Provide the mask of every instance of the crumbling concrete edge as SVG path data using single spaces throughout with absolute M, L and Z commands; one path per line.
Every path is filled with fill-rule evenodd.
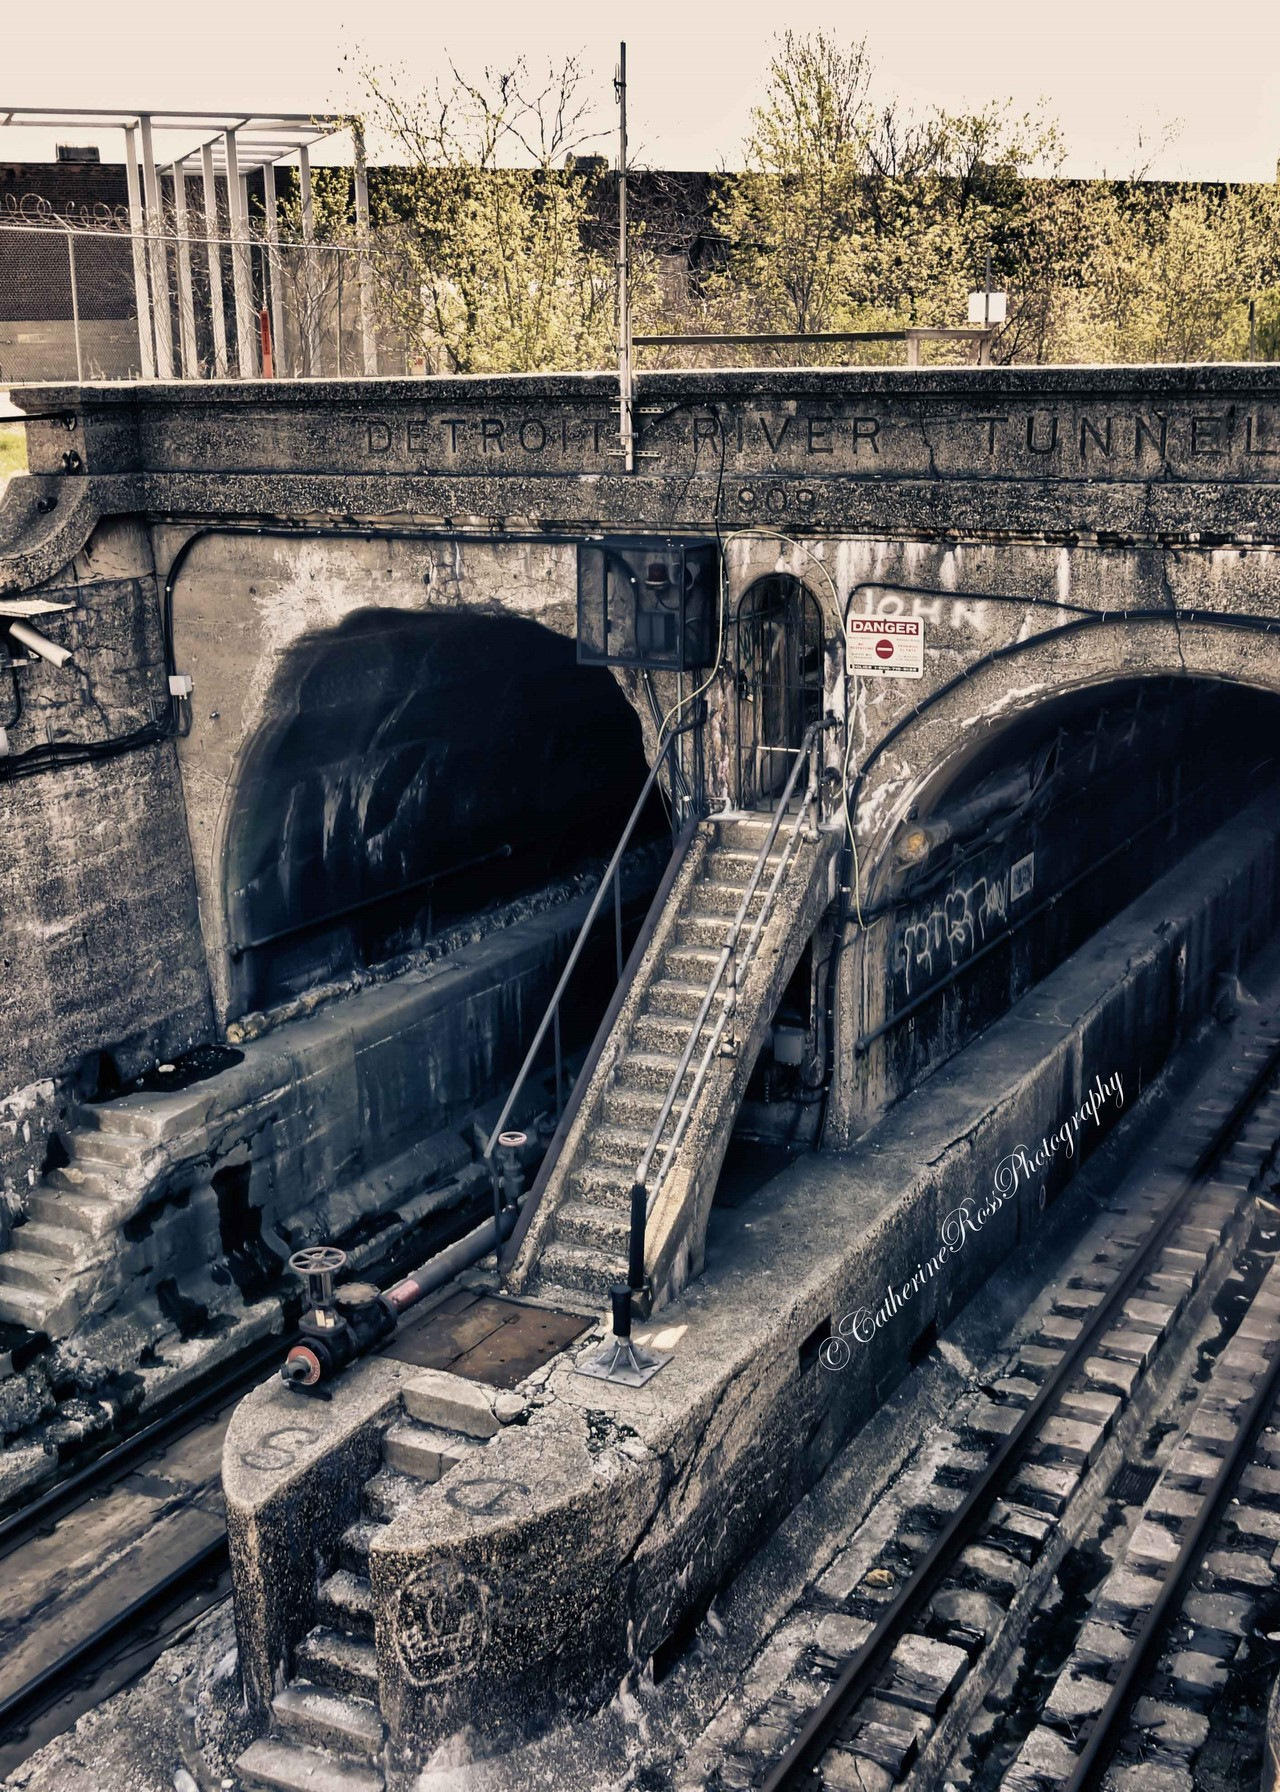
M 370 1565 L 382 1711 L 406 1760 L 464 1728 L 492 1751 L 608 1698 L 623 1674 L 689 1625 L 767 1527 L 788 1512 L 907 1371 L 915 1342 L 950 1323 L 1000 1262 L 1041 1224 L 1039 1176 L 970 1232 L 947 1265 L 833 1372 L 817 1356 L 822 1337 L 859 1308 L 875 1309 L 941 1241 L 963 1201 L 988 1194 L 1001 1159 L 1046 1137 L 1084 1100 L 1095 1078 L 1117 1076 L 1132 1096 L 1151 1079 L 1214 989 L 1210 966 L 1229 960 L 1242 933 L 1274 917 L 1280 803 L 1264 798 L 1233 825 L 1229 850 L 1215 837 L 1125 911 L 846 1155 L 803 1158 L 720 1230 L 707 1276 L 664 1310 L 650 1336 L 675 1354 L 642 1390 L 584 1379 L 565 1356 L 527 1380 L 528 1423 L 508 1426 L 435 1485 L 424 1484 L 372 1541 Z M 269 1655 L 278 1664 L 300 1607 L 296 1564 L 287 1613 L 273 1587 L 284 1551 L 266 1532 L 293 1521 L 270 1483 L 240 1517 L 254 1598 L 237 1599 L 246 1657 L 260 1687 Z M 278 1393 L 231 1434 L 250 1446 L 277 1422 Z M 1065 1170 L 1069 1172 L 1123 1110 L 1113 1102 Z M 349 1514 L 360 1489 L 336 1473 L 329 1494 Z M 228 1504 L 245 1501 L 243 1474 L 232 1468 Z

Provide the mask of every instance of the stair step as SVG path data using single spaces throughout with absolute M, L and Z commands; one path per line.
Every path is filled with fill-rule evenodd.
M 588 1295 L 602 1307 L 608 1304 L 610 1286 L 627 1281 L 627 1258 L 624 1250 L 608 1251 L 566 1243 L 554 1238 L 538 1259 L 537 1277 L 577 1293 Z
M 372 1758 L 379 1754 L 385 1738 L 385 1727 L 376 1706 L 365 1700 L 335 1693 L 302 1681 L 295 1681 L 272 1700 L 272 1712 L 282 1731 L 299 1733 L 303 1738 L 324 1747 Z
M 137 1167 L 154 1148 L 154 1141 L 141 1135 L 89 1129 L 73 1131 L 67 1142 L 72 1163 Z
M 378 1681 L 375 1646 L 369 1639 L 353 1637 L 324 1626 L 317 1626 L 295 1648 L 295 1668 L 298 1673 L 313 1682 L 331 1690 L 376 1701 Z
M 384 1523 L 394 1519 L 402 1508 L 413 1503 L 419 1495 L 420 1483 L 417 1478 L 403 1474 L 385 1465 L 364 1484 L 363 1501 L 366 1509 L 374 1519 Z
M 649 1133 L 646 1129 L 613 1125 L 606 1122 L 595 1125 L 590 1131 L 588 1143 L 591 1158 L 599 1162 L 614 1165 L 627 1170 L 633 1170 L 648 1143 Z
M 108 1197 L 119 1190 L 119 1171 L 104 1165 L 99 1169 L 82 1168 L 74 1162 L 49 1171 L 44 1179 L 49 1186 L 60 1192 Z
M 147 1106 L 127 1105 L 123 1101 L 101 1104 L 87 1104 L 77 1109 L 79 1129 L 127 1136 L 153 1145 L 160 1137 L 163 1123 L 158 1115 Z
M 49 1299 L 30 1290 L 16 1286 L 0 1287 L 0 1320 L 36 1332 L 45 1330 L 50 1304 Z
M 704 998 L 719 963 L 721 952 L 707 947 L 677 944 L 667 948 L 662 960 L 663 982 L 670 980 L 685 983 L 701 983 L 699 1002 Z
M 737 887 L 740 893 L 754 874 L 758 860 L 758 851 L 739 850 L 716 845 L 708 854 L 704 862 L 703 875 L 705 880 Z M 777 867 L 781 854 L 776 844 L 769 856 L 761 876 L 761 882 L 767 885 Z
M 33 1253 L 21 1255 L 9 1250 L 0 1256 L 0 1288 L 29 1290 L 47 1301 L 59 1299 L 67 1272 L 67 1266 L 54 1259 Z
M 656 979 L 648 988 L 645 1004 L 645 1014 L 656 1017 L 683 1018 L 692 1021 L 697 1015 L 705 998 L 710 981 L 709 975 L 704 981 L 667 978 Z
M 631 1050 L 625 1053 L 618 1063 L 615 1074 L 615 1087 L 621 1089 L 648 1089 L 664 1097 L 680 1067 L 680 1056 Z M 695 1072 L 692 1062 L 685 1070 L 680 1085 L 681 1093 L 687 1088 Z
M 643 1130 L 647 1138 L 657 1120 L 663 1104 L 664 1096 L 654 1090 L 629 1086 L 616 1086 L 605 1091 L 600 1104 L 601 1119 L 607 1123 L 631 1130 Z M 667 1129 L 674 1123 L 669 1116 Z
M 620 1252 L 625 1256 L 628 1249 L 630 1229 L 630 1201 L 614 1206 L 583 1200 L 570 1200 L 557 1207 L 555 1214 L 555 1238 L 559 1242 L 615 1254 Z
M 585 1203 L 610 1209 L 628 1205 L 633 1181 L 635 1165 L 622 1165 L 603 1161 L 591 1156 L 575 1167 L 571 1174 L 571 1179 L 574 1195 Z
M 695 1016 L 677 1016 L 644 1012 L 637 1017 L 632 1027 L 631 1042 L 636 1050 L 680 1056 L 688 1044 Z M 701 1039 L 704 1046 L 712 1028 L 709 1018 L 701 1030 Z M 593 1134 L 593 1147 L 597 1141 Z
M 745 884 L 738 884 L 704 876 L 694 885 L 689 898 L 689 910 L 719 917 L 731 922 L 742 906 L 746 891 Z M 763 904 L 776 867 L 763 874 L 749 901 L 747 915 L 752 921 L 758 914 Z
M 727 941 L 731 921 L 729 917 L 706 914 L 690 909 L 681 915 L 674 928 L 674 950 L 706 950 L 711 952 L 716 962 Z M 744 944 L 749 934 L 749 927 L 744 927 L 738 937 L 739 947 Z
M 320 1583 L 317 1596 L 317 1616 L 320 1622 L 336 1630 L 372 1638 L 374 1634 L 374 1611 L 371 1585 L 366 1577 L 344 1568 L 340 1568 Z
M 384 1792 L 385 1780 L 381 1771 L 367 1763 L 347 1760 L 287 1739 L 269 1737 L 255 1741 L 236 1763 L 236 1771 L 246 1792 L 327 1792 Z
M 14 1229 L 9 1251 L 24 1254 L 30 1253 L 65 1264 L 77 1264 L 86 1254 L 87 1235 L 77 1230 L 29 1219 Z
M 383 1457 L 388 1466 L 419 1481 L 436 1482 L 472 1450 L 485 1447 L 481 1440 L 405 1419 L 393 1424 L 383 1435 Z
M 92 1238 L 98 1239 L 115 1230 L 118 1221 L 117 1210 L 113 1203 L 93 1194 L 67 1191 L 57 1192 L 43 1182 L 34 1189 L 28 1199 L 27 1210 L 30 1218 L 57 1227 L 77 1230 Z
M 343 1532 L 339 1542 L 339 1565 L 357 1574 L 367 1576 L 369 1552 L 373 1538 L 382 1527 L 377 1521 L 365 1519 L 358 1521 Z

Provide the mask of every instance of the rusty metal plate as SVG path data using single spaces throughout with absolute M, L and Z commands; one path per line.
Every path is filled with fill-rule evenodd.
M 461 1294 L 424 1316 L 421 1322 L 399 1330 L 382 1353 L 404 1363 L 440 1369 L 496 1387 L 510 1389 L 589 1329 L 590 1319 L 494 1296 L 468 1294 L 464 1302 Z

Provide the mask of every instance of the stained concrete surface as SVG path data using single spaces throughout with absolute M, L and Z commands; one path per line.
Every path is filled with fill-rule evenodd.
M 476 1759 L 462 1739 L 405 1782 L 412 1792 L 528 1792 L 531 1786 L 553 1785 L 567 1792 L 606 1792 L 628 1782 L 697 1792 L 718 1749 L 786 1676 L 810 1632 L 788 1617 L 805 1592 L 831 1567 L 846 1538 L 962 1396 L 1000 1372 L 1002 1343 L 1067 1255 L 1084 1241 L 1119 1165 L 1143 1149 L 1144 1138 L 1219 1044 L 1221 1031 L 1210 1022 L 1207 1034 L 1146 1091 L 1073 1184 L 1029 1249 L 1009 1262 L 944 1332 L 938 1349 L 909 1374 L 767 1541 L 724 1589 L 661 1685 L 633 1664 L 605 1709 L 498 1759 Z M 218 1787 L 249 1736 L 240 1697 L 229 1604 L 224 1604 L 129 1691 L 115 1696 L 29 1762 L 6 1783 L 30 1792 L 173 1792 L 177 1767 L 186 1766 L 202 1792 Z
M 564 1713 L 590 1709 L 625 1669 L 628 1648 L 644 1657 L 660 1647 L 741 1556 L 760 1526 L 777 1522 L 901 1378 L 915 1340 L 947 1325 L 1016 1245 L 1025 1246 L 1042 1224 L 1041 1182 L 1051 1203 L 1123 1104 L 1112 1105 L 1091 1135 L 955 1243 L 951 1220 L 967 1197 L 980 1204 L 1006 1155 L 1050 1135 L 1103 1077 L 1131 1100 L 1160 1070 L 1172 1045 L 1208 1005 L 1213 967 L 1231 959 L 1241 932 L 1269 928 L 1280 798 L 1271 795 L 1192 854 L 887 1117 L 851 1154 L 804 1157 L 744 1205 L 716 1216 L 704 1275 L 654 1318 L 658 1342 L 675 1348 L 669 1365 L 639 1391 L 579 1377 L 566 1359 L 528 1380 L 529 1423 L 505 1428 L 484 1446 L 482 1485 L 504 1497 L 464 1498 L 473 1464 L 405 1501 L 372 1540 L 370 1555 L 382 1710 L 396 1742 L 421 1754 L 463 1729 L 498 1747 Z M 393 1366 L 376 1361 L 352 1369 L 284 1472 L 252 1467 L 262 1440 L 294 1420 L 282 1390 L 260 1390 L 237 1409 L 223 1467 L 246 1671 L 252 1702 L 265 1709 L 280 1661 L 309 1625 L 310 1580 L 291 1542 L 299 1522 L 337 1538 L 377 1460 L 375 1434 L 399 1402 Z M 827 1374 L 801 1348 L 821 1327 L 880 1300 L 950 1236 L 951 1261 L 854 1353 L 845 1374 Z

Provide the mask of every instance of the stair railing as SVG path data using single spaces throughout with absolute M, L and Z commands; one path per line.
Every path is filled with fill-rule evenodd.
M 683 824 L 693 817 L 682 817 L 677 791 L 680 779 L 677 748 L 680 737 L 700 726 L 697 715 L 667 732 L 612 856 L 602 876 L 577 937 L 486 1146 L 483 1159 L 489 1171 L 493 1193 L 496 1245 L 499 1251 L 516 1224 L 519 1188 L 511 1186 L 514 1172 L 514 1137 L 504 1143 L 507 1126 L 550 1031 L 553 1039 L 556 1115 L 559 1124 L 564 1112 L 563 1048 L 560 1009 L 566 990 L 609 895 L 613 891 L 616 976 L 621 984 L 624 970 L 621 865 L 664 768 L 668 769 L 668 788 L 671 794 L 672 849 L 675 856 Z M 545 1162 L 538 1182 L 545 1183 L 548 1166 Z M 564 1130 L 558 1126 L 557 1139 Z
M 627 1287 L 612 1290 L 615 1337 L 629 1339 L 632 1303 L 648 1290 L 644 1261 L 648 1215 L 658 1198 L 726 1030 L 737 1010 L 739 991 L 754 958 L 763 931 L 773 913 L 779 889 L 793 859 L 808 815 L 819 804 L 821 788 L 820 741 L 824 731 L 837 723 L 833 716 L 809 727 L 798 749 L 737 911 L 730 923 L 713 977 L 690 1029 L 690 1034 L 637 1167 L 632 1185 Z M 803 768 L 808 765 L 807 789 L 794 818 L 753 926 L 739 952 L 739 940 Z M 651 1190 L 648 1177 L 704 1026 L 728 973 L 722 1005 L 665 1149 Z M 731 1055 L 738 1048 L 733 1044 L 724 1055 Z

